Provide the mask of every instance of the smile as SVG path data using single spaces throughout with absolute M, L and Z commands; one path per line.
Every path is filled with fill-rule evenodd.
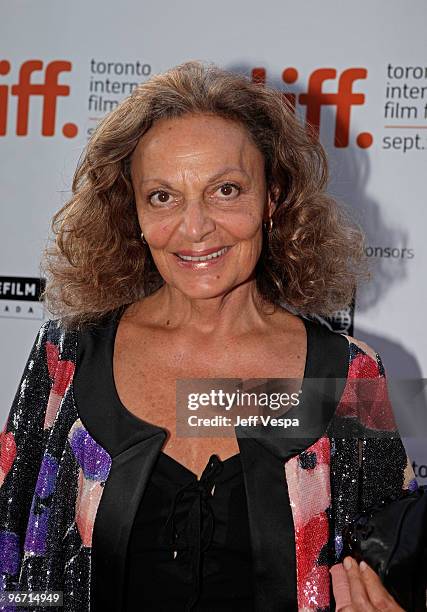
M 202 256 L 191 256 L 174 254 L 175 262 L 182 268 L 187 268 L 194 271 L 199 270 L 205 270 L 220 265 L 226 258 L 228 253 L 232 247 L 230 245 L 212 253 Z
M 220 257 L 226 253 L 229 249 L 231 247 L 225 247 L 215 252 L 208 255 L 196 257 L 183 255 L 178 255 L 179 258 L 185 261 L 199 262 L 206 261 Z

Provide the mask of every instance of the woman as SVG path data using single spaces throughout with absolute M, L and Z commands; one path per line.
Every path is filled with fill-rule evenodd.
M 386 380 L 380 356 L 363 342 L 328 330 L 305 315 L 329 314 L 350 303 L 356 282 L 365 275 L 362 234 L 324 190 L 328 178 L 325 154 L 313 133 L 301 127 L 281 94 L 215 67 L 191 61 L 147 80 L 98 125 L 74 177 L 72 198 L 52 219 L 57 242 L 46 252 L 47 285 L 44 297 L 51 313 L 60 317 L 41 326 L 3 433 L 3 485 L 0 490 L 3 590 L 63 590 L 65 610 L 329 610 L 336 609 L 374 611 L 385 598 L 391 610 L 400 610 L 370 567 L 363 573 L 354 562 L 343 583 L 342 529 L 360 509 L 417 484 L 395 425 L 384 387 L 379 403 L 359 411 L 350 387 L 359 378 Z M 175 382 L 183 378 L 302 379 L 303 401 L 288 412 L 303 424 L 298 436 L 277 435 L 267 427 L 253 435 L 250 427 L 235 427 L 236 435 L 177 437 Z M 357 437 L 342 435 L 347 421 L 359 427 Z M 309 387 L 310 378 L 323 381 Z M 365 435 L 374 428 L 376 439 Z

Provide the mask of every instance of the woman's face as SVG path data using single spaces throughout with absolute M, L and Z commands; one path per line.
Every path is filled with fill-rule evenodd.
M 187 115 L 179 118 L 158 120 L 141 138 L 132 156 L 131 173 L 139 222 L 157 268 L 165 282 L 192 298 L 204 298 L 220 296 L 248 279 L 253 271 L 261 251 L 262 241 L 262 225 L 274 208 L 266 188 L 263 156 L 251 140 L 245 128 L 238 123 L 212 115 Z M 181 259 L 179 255 L 200 256 L 205 250 L 227 250 L 218 257 L 200 262 Z

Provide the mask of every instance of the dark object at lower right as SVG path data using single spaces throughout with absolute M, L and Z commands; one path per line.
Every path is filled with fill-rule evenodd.
M 349 554 L 358 561 L 365 560 L 380 577 L 384 586 L 402 608 L 407 612 L 426 612 L 427 570 L 427 486 L 420 486 L 417 490 L 384 501 L 373 508 L 356 516 L 352 524 L 348 525 L 343 532 L 343 544 L 342 559 Z

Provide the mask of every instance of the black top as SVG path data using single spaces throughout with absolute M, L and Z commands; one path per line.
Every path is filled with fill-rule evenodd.
M 253 582 L 249 531 L 247 517 L 246 499 L 239 453 L 222 462 L 215 454 L 211 456 L 200 479 L 189 470 L 165 453 L 161 452 L 137 512 L 129 541 L 125 611 L 130 612 L 139 609 L 150 611 L 182 611 L 186 610 L 223 611 L 253 610 L 252 586 Z
M 131 530 L 126 560 L 126 573 L 124 590 L 125 612 L 133 612 L 137 609 L 160 612 L 213 611 L 253 611 L 253 575 L 246 498 L 241 462 L 239 453 L 222 462 L 214 453 L 210 458 L 200 479 L 187 468 L 161 450 L 154 465 L 148 484 L 139 504 Z M 108 398 L 109 405 L 102 403 L 106 415 L 115 412 L 121 416 L 138 418 L 125 408 L 118 397 L 112 369 L 115 334 L 118 326 L 119 317 L 114 317 L 108 325 L 110 342 L 106 343 L 104 335 L 94 330 L 92 334 L 84 333 L 79 336 L 77 363 L 88 353 L 92 356 L 86 360 L 74 382 L 74 393 L 79 399 L 79 413 L 85 415 L 96 409 L 91 398 L 103 396 L 100 387 L 107 376 L 111 393 Z M 84 392 L 87 386 L 91 386 L 91 396 Z

